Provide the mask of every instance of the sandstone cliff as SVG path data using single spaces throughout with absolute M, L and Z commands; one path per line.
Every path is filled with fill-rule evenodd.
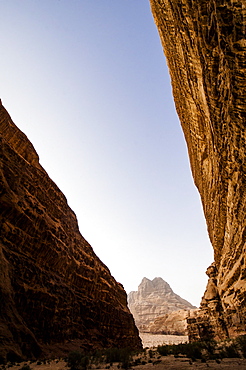
M 193 310 L 181 310 L 170 312 L 169 314 L 165 314 L 164 316 L 157 317 L 154 321 L 154 322 L 149 325 L 149 332 L 153 334 L 174 335 L 178 335 L 182 336 L 188 334 L 187 323 L 187 319 L 190 315 L 192 311 L 192 313 L 196 311 L 195 309 Z
M 189 320 L 190 339 L 210 337 L 221 338 L 245 332 L 246 300 L 246 269 L 245 265 L 246 215 L 245 140 L 245 113 L 246 109 L 245 58 L 246 43 L 245 38 L 246 8 L 245 0 L 232 1 L 224 0 L 150 0 L 153 14 L 160 35 L 170 72 L 175 103 L 187 143 L 193 177 L 200 193 L 209 234 L 214 250 L 214 263 L 208 271 L 209 281 L 207 290 L 202 301 L 200 316 Z
M 159 277 L 152 280 L 152 281 L 144 277 L 138 288 L 138 291 L 133 291 L 128 294 L 128 302 L 129 308 L 133 315 L 138 329 L 143 332 L 184 335 L 186 328 L 186 318 L 188 315 L 188 311 L 195 308 L 190 303 L 174 293 L 169 284 Z M 173 313 L 174 311 L 178 312 L 175 316 Z
M 79 348 L 100 348 L 114 346 L 140 348 L 141 344 L 133 318 L 127 307 L 127 297 L 122 285 L 116 282 L 107 268 L 94 253 L 91 247 L 81 235 L 78 228 L 76 217 L 68 205 L 65 197 L 40 165 L 38 155 L 29 140 L 14 124 L 4 107 L 0 103 L 0 139 L 1 143 L 0 192 L 0 311 L 0 359 L 15 360 L 21 358 L 64 354 L 64 351 Z

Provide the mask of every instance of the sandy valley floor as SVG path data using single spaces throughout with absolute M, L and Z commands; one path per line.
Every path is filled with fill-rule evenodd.
M 167 357 L 162 357 L 160 363 L 155 365 L 152 364 L 140 365 L 134 367 L 135 370 L 181 370 L 188 369 L 213 370 L 217 369 L 240 370 L 246 370 L 246 359 L 224 359 L 219 363 L 211 360 L 206 363 L 202 363 L 201 361 L 192 362 L 188 359 L 184 358 L 182 359 L 174 358 L 172 355 Z M 66 362 L 62 361 L 51 361 L 50 364 L 43 365 L 37 365 L 37 363 L 33 363 L 29 364 L 30 368 L 34 370 L 68 370 Z M 20 370 L 24 363 L 19 366 L 8 367 L 8 369 L 16 370 Z M 118 364 L 114 364 L 114 365 L 109 368 L 112 370 L 118 370 Z M 105 366 L 98 366 L 97 369 L 105 370 Z
M 176 344 L 188 342 L 188 336 L 165 335 L 156 335 L 145 333 L 140 333 L 140 336 L 142 340 L 143 347 L 157 347 L 158 345 L 169 344 Z
M 224 359 L 220 361 L 210 360 L 204 363 L 199 360 L 193 362 L 185 357 L 181 358 L 176 358 L 173 356 L 158 356 L 155 358 L 151 358 L 152 362 L 149 364 L 147 360 L 145 365 L 139 365 L 134 367 L 135 370 L 183 370 L 188 369 L 213 370 L 217 369 L 240 370 L 246 370 L 246 359 Z M 162 344 L 177 344 L 183 342 L 187 342 L 187 337 L 155 335 L 153 335 L 142 333 L 140 334 L 144 347 L 156 347 Z M 67 363 L 62 360 L 54 360 L 44 364 L 39 362 L 31 363 L 27 362 L 23 363 L 18 366 L 10 366 L 2 367 L 2 369 L 20 370 L 24 364 L 28 364 L 32 370 L 68 370 Z M 92 365 L 92 370 L 100 369 L 102 370 L 106 369 L 105 363 L 97 366 Z M 110 367 L 110 370 L 119 370 L 117 362 Z M 108 364 L 107 369 L 109 369 Z

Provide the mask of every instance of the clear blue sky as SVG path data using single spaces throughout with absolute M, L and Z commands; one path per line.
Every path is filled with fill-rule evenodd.
M 150 279 L 159 276 L 168 282 L 175 292 L 198 306 L 207 282 L 205 271 L 213 258 L 212 249 L 208 237 L 199 195 L 193 183 L 184 139 L 174 107 L 169 76 L 158 34 L 151 14 L 148 0 L 1 0 L 0 5 L 0 30 L 1 48 L 0 71 L 1 100 L 16 124 L 29 137 L 40 157 L 40 162 L 65 195 L 70 206 L 76 212 L 81 232 L 117 280 L 123 284 L 127 292 L 136 289 L 144 276 Z

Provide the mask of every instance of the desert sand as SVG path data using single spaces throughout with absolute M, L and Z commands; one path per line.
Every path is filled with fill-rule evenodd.
M 211 370 L 219 369 L 238 370 L 246 370 L 246 359 L 237 358 L 233 359 L 226 358 L 218 361 L 214 360 L 209 360 L 205 363 L 200 360 L 192 361 L 185 357 L 176 358 L 173 356 L 160 356 L 156 353 L 151 360 L 148 356 L 144 355 L 141 358 L 147 363 L 132 367 L 135 370 L 173 370 L 196 369 L 204 370 L 209 368 Z M 153 348 L 163 344 L 176 344 L 188 341 L 188 337 L 184 336 L 162 335 L 153 335 L 146 333 L 140 333 L 144 348 L 145 347 Z M 15 366 L 10 366 L 10 363 L 7 367 L 2 366 L 0 369 L 20 370 L 25 364 L 30 366 L 31 370 L 68 370 L 67 363 L 63 360 L 53 360 L 45 364 L 38 361 L 33 363 L 25 362 Z M 90 369 L 94 370 L 98 369 L 103 370 L 119 370 L 118 363 L 114 363 L 109 369 L 109 364 L 92 365 Z
M 143 365 L 134 366 L 133 369 L 138 370 L 175 370 L 194 369 L 207 370 L 208 368 L 211 370 L 219 369 L 238 370 L 246 370 L 246 359 L 224 359 L 219 363 L 215 362 L 217 361 L 210 360 L 203 364 L 200 360 L 193 362 L 186 358 L 176 358 L 172 356 L 168 356 L 166 357 L 162 357 L 159 359 L 160 363 L 156 364 L 150 363 Z M 67 363 L 62 360 L 56 360 L 49 363 L 50 364 L 45 364 L 37 365 L 37 363 L 23 363 L 18 366 L 11 366 L 7 369 L 16 370 L 20 370 L 24 364 L 28 364 L 32 370 L 68 370 Z M 97 369 L 104 370 L 108 370 L 105 364 L 101 366 L 97 366 Z M 119 370 L 117 363 L 110 367 L 111 370 Z M 96 369 L 94 366 L 92 369 Z
M 140 338 L 141 336 L 143 346 L 144 348 L 149 347 L 149 348 L 153 347 L 157 347 L 158 345 L 169 344 L 175 344 L 184 343 L 188 342 L 188 336 L 167 335 L 155 335 L 147 333 L 140 333 Z

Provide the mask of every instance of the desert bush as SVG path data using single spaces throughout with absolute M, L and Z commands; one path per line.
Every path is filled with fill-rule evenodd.
M 215 342 L 193 342 L 189 343 L 182 343 L 175 345 L 168 345 L 158 346 L 157 351 L 158 351 L 160 355 L 164 356 L 173 355 L 177 357 L 180 355 L 184 355 L 190 358 L 194 361 L 197 359 L 201 359 L 207 357 L 211 357 L 214 352 L 215 344 Z M 206 352 L 206 357 L 205 355 Z
M 133 362 L 133 366 L 137 366 L 141 364 L 141 359 L 140 358 L 136 358 Z
M 237 343 L 242 354 L 246 359 L 246 335 L 242 335 L 240 336 L 236 339 L 236 343 Z
M 154 357 L 153 356 L 153 352 L 150 348 L 148 353 L 150 358 Z
M 27 364 L 23 365 L 20 369 L 21 370 L 31 370 L 31 367 L 28 365 Z
M 106 357 L 106 363 L 109 363 L 120 362 L 121 357 L 120 350 L 121 349 L 115 348 L 108 348 L 110 349 L 106 349 L 105 353 Z
M 188 343 L 176 345 L 179 348 L 175 349 L 176 355 L 181 354 L 185 355 L 189 358 L 190 358 L 194 361 L 197 359 L 202 359 L 202 352 L 203 348 L 204 348 L 202 343 L 198 342 L 191 342 L 193 343 Z
M 74 351 L 69 353 L 68 358 L 66 359 L 68 366 L 70 370 L 83 370 L 87 369 L 89 364 L 97 365 L 101 363 L 111 364 L 106 368 L 109 368 L 114 362 L 119 362 L 119 367 L 126 369 L 130 366 L 130 362 L 132 358 L 132 351 L 128 348 L 109 348 L 104 350 L 98 350 L 89 354 L 85 355 L 85 354 L 79 351 Z
M 162 356 L 167 356 L 171 354 L 170 347 L 170 345 L 161 345 L 163 346 L 158 346 L 157 349 L 158 353 Z
M 108 348 L 110 349 L 106 349 L 105 353 L 106 359 L 106 363 L 112 363 L 117 362 L 121 363 L 121 367 L 125 369 L 126 369 L 129 367 L 132 355 L 131 350 L 128 348 Z
M 70 369 L 71 370 L 86 370 L 89 364 L 89 357 L 85 355 L 82 352 L 78 351 L 74 351 L 69 353 L 67 361 L 68 366 Z
M 101 363 L 104 362 L 105 358 L 104 352 L 100 350 L 98 350 L 94 351 L 91 355 L 91 363 L 95 363 L 93 364 L 97 365 Z
M 219 353 L 221 358 L 236 358 L 240 357 L 239 350 L 238 352 L 238 347 L 236 342 L 232 342 L 232 343 L 223 346 L 223 347 Z
M 6 362 L 4 357 L 2 356 L 0 356 L 0 365 L 4 365 Z

